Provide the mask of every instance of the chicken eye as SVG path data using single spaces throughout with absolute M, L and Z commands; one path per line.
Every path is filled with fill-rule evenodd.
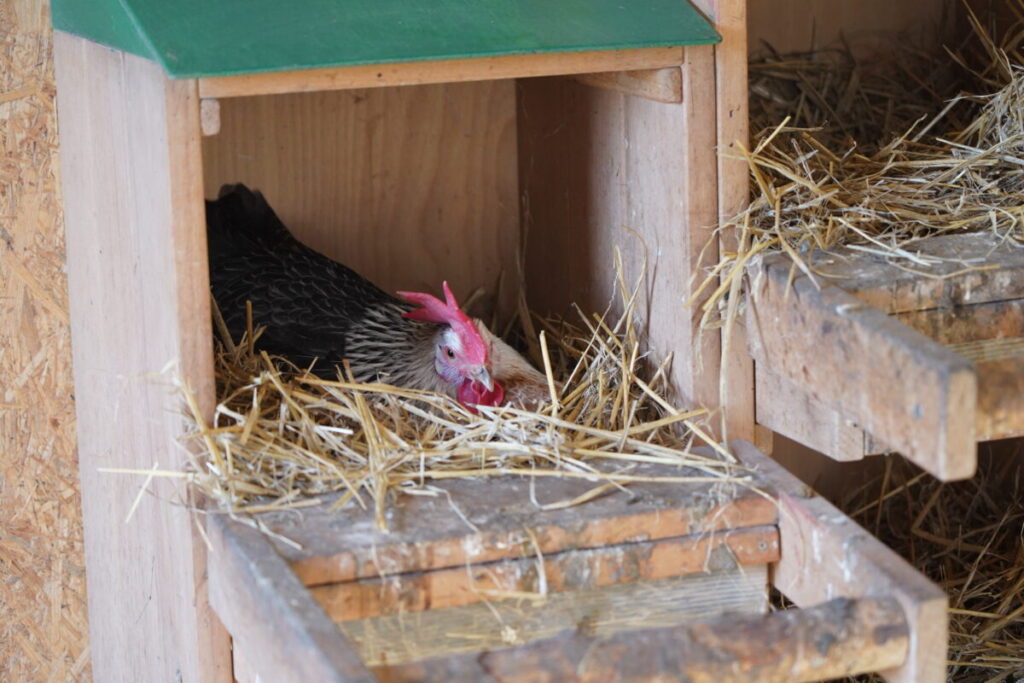
M 445 352 L 448 358 L 450 359 L 454 359 L 456 354 L 455 354 L 454 350 L 450 347 L 445 347 Z

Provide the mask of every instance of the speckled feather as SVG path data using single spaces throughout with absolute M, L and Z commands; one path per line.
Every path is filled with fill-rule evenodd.
M 382 380 L 395 385 L 451 393 L 453 388 L 439 377 L 434 368 L 434 339 L 441 329 L 438 325 L 405 319 L 400 316 L 412 308 L 379 288 L 349 268 L 303 245 L 287 230 L 260 193 L 239 184 L 224 186 L 217 201 L 206 201 L 211 288 L 233 339 L 239 339 L 246 329 L 245 301 L 252 300 L 254 326 L 265 328 L 257 347 L 288 359 L 300 366 L 309 366 L 317 358 L 313 371 L 326 378 L 335 378 L 342 359 L 347 358 L 358 381 Z

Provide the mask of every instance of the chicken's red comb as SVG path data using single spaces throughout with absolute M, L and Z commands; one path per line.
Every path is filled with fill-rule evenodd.
M 443 302 L 432 294 L 426 293 L 400 291 L 396 293 L 405 301 L 421 307 L 402 314 L 404 318 L 449 325 L 459 337 L 467 360 L 484 366 L 487 361 L 487 346 L 474 323 L 461 309 L 447 282 L 443 281 L 442 286 L 446 301 Z

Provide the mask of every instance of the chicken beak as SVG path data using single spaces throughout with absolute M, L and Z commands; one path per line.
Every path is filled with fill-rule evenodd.
M 481 366 L 472 373 L 472 379 L 481 383 L 486 389 L 489 392 L 493 391 L 494 387 L 493 379 L 488 371 L 485 367 Z

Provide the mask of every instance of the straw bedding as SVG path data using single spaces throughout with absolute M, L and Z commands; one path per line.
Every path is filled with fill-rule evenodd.
M 643 479 L 629 473 L 635 463 L 658 463 L 673 466 L 669 479 L 677 482 L 743 481 L 743 472 L 723 447 L 712 459 L 690 453 L 690 442 L 705 435 L 705 410 L 678 411 L 665 397 L 667 364 L 645 357 L 633 324 L 633 295 L 620 278 L 625 314 L 612 325 L 602 316 L 579 316 L 579 326 L 564 321 L 523 319 L 530 329 L 539 324 L 539 365 L 547 370 L 552 400 L 536 412 L 515 407 L 483 408 L 475 415 L 448 397 L 381 384 L 323 380 L 255 350 L 250 340 L 258 336 L 258 329 L 237 344 L 223 337 L 215 359 L 219 401 L 213 424 L 205 425 L 192 397 L 188 397 L 202 457 L 194 457 L 187 477 L 222 509 L 240 514 L 317 504 L 322 493 L 343 492 L 336 505 L 356 504 L 373 511 L 379 527 L 385 528 L 385 509 L 390 493 L 453 477 L 505 475 L 585 477 L 595 482 L 595 489 L 575 503 Z

